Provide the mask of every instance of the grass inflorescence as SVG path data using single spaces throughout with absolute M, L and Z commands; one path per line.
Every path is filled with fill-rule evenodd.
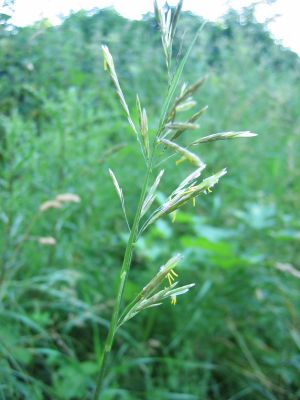
M 126 223 L 130 231 L 119 279 L 118 287 L 109 330 L 100 359 L 99 373 L 93 399 L 98 400 L 100 395 L 104 376 L 107 357 L 111 351 L 115 336 L 119 327 L 145 309 L 160 306 L 166 298 L 170 298 L 172 304 L 176 305 L 176 297 L 186 293 L 196 284 L 192 283 L 180 287 L 175 279 L 179 276 L 173 269 L 180 259 L 180 255 L 170 259 L 144 288 L 138 296 L 122 312 L 123 297 L 131 265 L 134 249 L 137 242 L 144 230 L 168 214 L 174 213 L 190 200 L 195 204 L 195 199 L 202 194 L 210 192 L 222 176 L 227 172 L 225 168 L 199 182 L 198 178 L 206 166 L 197 154 L 187 149 L 187 147 L 176 143 L 174 139 L 178 139 L 186 132 L 200 128 L 195 122 L 205 113 L 206 108 L 202 108 L 198 111 L 187 121 L 176 120 L 180 112 L 195 108 L 197 104 L 193 97 L 204 82 L 204 78 L 189 86 L 184 83 L 178 96 L 176 95 L 184 67 L 203 26 L 198 31 L 184 56 L 175 69 L 172 68 L 172 45 L 182 4 L 181 0 L 173 12 L 170 8 L 165 14 L 163 9 L 159 8 L 155 0 L 155 14 L 160 27 L 169 83 L 166 97 L 164 100 L 159 124 L 156 130 L 150 134 L 148 127 L 148 119 L 146 109 L 142 108 L 139 96 L 136 96 L 136 101 L 139 125 L 138 129 L 133 120 L 118 79 L 113 58 L 107 46 L 102 46 L 104 66 L 108 71 L 121 106 L 125 112 L 129 124 L 137 138 L 141 153 L 145 161 L 146 172 L 132 225 L 128 220 L 123 192 L 113 172 L 109 170 L 121 204 Z M 159 156 L 159 152 L 164 148 L 168 148 L 180 156 L 176 164 L 186 161 L 197 169 L 186 177 L 168 197 L 166 202 L 147 217 L 155 198 L 156 192 L 164 171 L 160 171 L 151 187 L 148 188 L 155 162 Z M 193 142 L 190 146 L 204 142 L 236 138 L 251 137 L 256 135 L 248 132 L 228 132 L 208 136 Z M 165 278 L 169 279 L 169 287 L 158 290 Z M 147 220 L 143 221 L 146 216 Z

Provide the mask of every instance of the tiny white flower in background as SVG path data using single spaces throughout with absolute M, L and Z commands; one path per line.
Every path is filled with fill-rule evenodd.
M 34 69 L 34 65 L 33 64 L 29 62 L 30 63 L 28 63 L 25 65 L 28 71 L 33 71 Z
M 52 246 L 56 244 L 56 239 L 52 237 L 40 237 L 37 239 L 39 243 L 43 245 L 47 245 Z
M 255 297 L 256 295 L 257 300 L 261 301 L 264 300 L 265 296 L 264 292 L 259 288 L 256 288 L 255 293 Z
M 71 193 L 63 193 L 65 194 L 60 194 L 56 196 L 55 200 L 59 202 L 72 202 L 79 203 L 81 200 L 79 196 L 75 194 Z
M 293 265 L 286 263 L 281 263 L 279 262 L 275 264 L 275 268 L 281 271 L 286 272 L 292 275 L 297 278 L 300 278 L 300 270 L 296 269 Z
M 55 200 L 49 200 L 41 204 L 41 206 L 39 208 L 40 211 L 43 212 L 51 208 L 61 208 L 61 203 L 59 201 Z

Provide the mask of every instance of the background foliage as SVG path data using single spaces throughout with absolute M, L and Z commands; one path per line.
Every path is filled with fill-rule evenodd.
M 13 27 L 5 14 L 0 17 L 0 174 L 1 197 L 0 348 L 0 399 L 83 399 L 93 387 L 99 356 L 112 308 L 116 276 L 121 264 L 127 235 L 120 208 L 108 175 L 108 166 L 113 168 L 124 190 L 130 216 L 135 206 L 143 165 L 108 79 L 104 76 L 99 44 L 108 44 L 115 59 L 118 73 L 129 103 L 133 105 L 137 91 L 147 109 L 151 127 L 156 125 L 166 84 L 163 58 L 157 26 L 150 14 L 141 21 L 128 21 L 108 9 L 91 13 L 81 12 L 70 16 L 59 26 L 52 26 L 45 20 L 24 28 Z M 299 283 L 295 268 L 299 267 L 299 155 L 300 63 L 297 55 L 273 42 L 265 26 L 256 23 L 251 7 L 240 15 L 231 10 L 220 24 L 207 23 L 184 73 L 188 83 L 208 73 L 208 80 L 199 94 L 199 103 L 210 106 L 201 124 L 201 135 L 228 130 L 250 130 L 260 134 L 256 139 L 203 145 L 200 156 L 209 164 L 212 173 L 227 166 L 229 173 L 211 195 L 203 196 L 191 214 L 188 206 L 180 212 L 174 225 L 167 219 L 160 221 L 138 244 L 126 298 L 137 292 L 173 251 L 184 252 L 185 258 L 180 274 L 182 281 L 197 282 L 196 288 L 173 308 L 169 305 L 145 313 L 129 323 L 119 334 L 106 383 L 105 399 L 169 399 L 173 400 L 212 399 L 300 399 L 300 356 Z M 174 56 L 189 44 L 201 22 L 200 18 L 187 13 L 182 16 L 177 34 Z M 81 202 L 39 213 L 40 204 L 66 191 L 81 196 Z M 162 186 L 169 191 L 178 183 L 180 174 L 172 162 Z M 37 237 L 55 237 L 56 246 L 39 245 Z M 118 153 L 110 150 L 121 143 Z

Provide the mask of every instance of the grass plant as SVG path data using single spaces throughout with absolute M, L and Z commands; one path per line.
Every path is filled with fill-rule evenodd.
M 168 119 L 157 143 L 127 277 L 111 350 L 108 354 L 100 400 L 221 400 L 296 400 L 300 399 L 299 240 L 299 159 L 300 57 L 272 40 L 266 24 L 258 23 L 250 8 L 238 13 L 231 11 L 218 23 L 208 21 L 192 48 L 166 112 Z M 0 14 L 0 276 L 0 400 L 82 400 L 93 396 L 101 357 L 118 291 L 120 271 L 163 109 L 164 101 L 185 53 L 203 22 L 201 17 L 186 12 L 178 13 L 172 53 L 167 64 L 153 13 L 138 21 L 127 20 L 111 9 L 75 12 L 55 26 L 44 20 L 31 26 L 17 27 L 4 15 Z M 127 110 L 111 87 L 99 48 L 104 42 L 113 56 L 119 87 L 126 102 Z M 164 45 L 167 51 L 170 41 L 166 28 L 173 20 L 174 8 L 166 21 L 166 9 L 156 11 L 164 26 Z M 195 282 L 187 295 L 176 297 L 170 291 Z M 219 177 L 222 181 L 210 192 L 204 188 Z M 260 133 L 259 140 L 250 140 L 248 130 Z
M 142 106 L 138 94 L 136 111 L 138 118 L 138 125 L 136 125 L 130 111 L 120 84 L 112 56 L 107 46 L 103 45 L 102 49 L 104 61 L 104 69 L 108 71 L 114 88 L 126 117 L 129 125 L 138 142 L 140 151 L 145 163 L 145 175 L 132 224 L 128 219 L 126 211 L 125 200 L 123 192 L 114 173 L 109 170 L 112 181 L 120 200 L 125 221 L 129 231 L 129 236 L 118 281 L 118 286 L 112 316 L 108 333 L 100 359 L 98 375 L 93 399 L 98 400 L 101 392 L 107 358 L 112 349 L 115 336 L 119 327 L 145 309 L 160 306 L 165 299 L 170 298 L 173 305 L 175 305 L 177 296 L 187 293 L 193 287 L 194 283 L 178 287 L 177 274 L 174 270 L 181 258 L 180 254 L 167 261 L 134 299 L 123 310 L 123 297 L 130 270 L 134 250 L 138 240 L 143 232 L 158 220 L 171 213 L 176 217 L 177 210 L 190 201 L 195 205 L 198 196 L 209 193 L 214 186 L 227 172 L 225 168 L 204 179 L 200 178 L 206 166 L 199 156 L 186 148 L 202 143 L 213 141 L 257 136 L 250 132 L 222 132 L 201 138 L 191 143 L 186 147 L 175 142 L 184 132 L 198 129 L 196 123 L 207 108 L 202 108 L 185 121 L 179 119 L 181 113 L 195 108 L 197 104 L 193 97 L 204 82 L 203 78 L 191 85 L 183 84 L 179 92 L 178 90 L 183 70 L 199 34 L 203 28 L 204 24 L 200 27 L 188 48 L 185 55 L 173 70 L 172 65 L 172 46 L 182 5 L 180 0 L 174 10 L 170 9 L 165 12 L 163 8 L 159 8 L 156 1 L 154 3 L 155 13 L 160 29 L 168 77 L 168 88 L 163 104 L 158 126 L 153 132 L 149 131 L 147 112 Z M 150 181 L 161 154 L 166 149 L 181 157 L 176 162 L 177 165 L 185 161 L 197 168 L 183 180 L 172 193 L 167 196 L 167 200 L 146 218 L 154 203 L 158 186 L 165 171 L 160 170 L 151 187 Z M 169 286 L 160 289 L 167 279 Z

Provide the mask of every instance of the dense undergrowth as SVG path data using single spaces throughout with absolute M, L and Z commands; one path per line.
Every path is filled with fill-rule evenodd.
M 108 177 L 108 167 L 121 171 L 119 179 L 125 193 L 130 218 L 134 209 L 142 161 L 137 153 L 116 99 L 103 75 L 100 42 L 109 44 L 130 103 L 136 101 L 129 96 L 138 90 L 148 111 L 150 126 L 157 123 L 160 107 L 160 94 L 166 86 L 163 61 L 157 28 L 151 16 L 140 22 L 127 21 L 108 9 L 93 14 L 79 13 L 68 17 L 61 26 L 53 27 L 43 21 L 31 27 L 15 29 L 2 15 L 0 30 L 0 152 L 1 184 L 0 359 L 0 399 L 83 399 L 93 387 L 98 361 L 112 308 L 116 285 L 115 277 L 122 261 L 127 234 L 111 182 Z M 126 297 L 130 298 L 153 273 L 153 269 L 179 248 L 185 255 L 182 275 L 197 283 L 196 288 L 174 307 L 167 304 L 161 309 L 142 314 L 120 331 L 114 351 L 114 359 L 106 379 L 107 387 L 103 399 L 162 399 L 183 400 L 202 399 L 299 399 L 300 383 L 299 266 L 299 156 L 300 62 L 296 55 L 274 43 L 263 26 L 255 22 L 249 9 L 241 16 L 230 11 L 222 24 L 206 24 L 185 71 L 185 80 L 191 82 L 206 73 L 208 78 L 198 97 L 199 103 L 210 106 L 201 123 L 200 134 L 205 135 L 222 130 L 250 130 L 259 134 L 255 141 L 219 142 L 201 147 L 201 157 L 220 169 L 226 166 L 230 172 L 213 192 L 197 201 L 197 208 L 190 213 L 189 205 L 180 211 L 174 224 L 167 217 L 138 243 Z M 184 13 L 178 29 L 174 55 L 189 43 L 199 24 L 199 18 Z M 80 195 L 81 203 L 67 203 L 61 208 L 39 212 L 42 203 L 66 192 Z M 173 188 L 183 169 L 177 170 L 174 163 L 161 187 Z M 42 237 L 56 238 L 56 245 L 44 245 L 38 241 Z

